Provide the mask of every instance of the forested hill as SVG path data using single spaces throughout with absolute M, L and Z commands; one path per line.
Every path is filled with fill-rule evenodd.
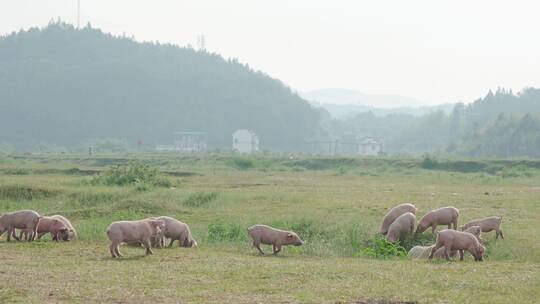
M 140 139 L 148 146 L 171 141 L 174 131 L 207 131 L 209 144 L 212 148 L 230 148 L 234 130 L 241 128 L 253 129 L 260 136 L 262 149 L 283 150 L 302 148 L 307 140 L 321 135 L 319 112 L 280 82 L 233 60 L 226 60 L 218 55 L 168 44 L 150 43 L 139 43 L 130 38 L 111 36 L 89 26 L 79 30 L 63 23 L 51 23 L 47 28 L 17 32 L 0 38 L 0 141 L 17 145 L 54 144 L 61 146 L 75 146 L 93 138 L 124 138 L 133 143 Z
M 330 126 L 332 136 L 337 139 L 352 134 L 356 136 L 374 136 L 384 140 L 387 153 L 392 154 L 410 154 L 435 153 L 471 156 L 507 158 L 505 157 L 540 157 L 540 89 L 528 88 L 516 94 L 499 88 L 495 93 L 490 91 L 485 97 L 467 105 L 460 103 L 456 104 L 451 113 L 447 114 L 442 111 L 435 111 L 420 117 L 404 114 L 393 114 L 385 116 L 377 116 L 370 112 L 359 114 L 346 120 L 334 120 L 325 124 Z

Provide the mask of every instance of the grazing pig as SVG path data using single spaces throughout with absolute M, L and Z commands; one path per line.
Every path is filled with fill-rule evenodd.
M 68 228 L 68 229 L 67 233 L 61 233 L 60 235 L 60 239 L 67 241 L 73 240 L 77 238 L 77 234 L 75 229 L 74 227 L 68 219 L 61 215 L 53 215 L 49 217 L 59 220 L 64 223 Z
M 489 217 L 481 219 L 473 220 L 467 223 L 461 227 L 461 231 L 462 230 L 466 229 L 472 226 L 478 226 L 481 228 L 481 232 L 489 232 L 495 230 L 496 232 L 496 238 L 497 240 L 499 236 L 503 239 L 504 239 L 503 232 L 501 228 L 500 227 L 502 221 L 502 217 L 498 217 L 494 216 L 493 217 Z
M 63 236 L 61 235 L 67 235 L 70 229 L 61 221 L 57 219 L 48 216 L 44 216 L 40 218 L 39 223 L 37 227 L 37 239 L 39 240 L 44 234 L 50 233 L 52 240 L 57 241 Z M 32 231 L 29 229 L 25 229 L 20 232 L 19 238 L 22 238 L 23 234 L 25 241 L 28 237 L 28 236 Z
M 108 237 L 111 241 L 110 252 L 113 258 L 122 256 L 119 250 L 120 243 L 139 243 L 143 245 L 146 250 L 146 255 L 152 254 L 150 239 L 161 231 L 164 227 L 164 223 L 161 221 L 153 219 L 143 219 L 145 220 L 131 221 L 120 221 L 111 223 L 106 231 Z
M 379 229 L 380 234 L 385 235 L 388 231 L 389 226 L 401 215 L 407 212 L 409 212 L 415 214 L 417 210 L 417 208 L 412 204 L 408 203 L 404 203 L 390 209 L 385 216 L 381 225 L 380 230 Z
M 7 241 L 10 241 L 10 237 L 13 236 L 15 239 L 20 240 L 19 238 L 15 236 L 15 229 L 27 230 L 30 232 L 28 240 L 31 241 L 35 239 L 37 232 L 37 228 L 41 217 L 37 212 L 30 210 L 23 210 L 10 213 L 3 214 L 0 218 L 0 237 L 7 229 Z
M 435 247 L 435 245 L 430 245 L 432 246 L 415 246 L 409 250 L 408 255 L 409 257 L 414 258 L 423 259 L 427 259 L 429 256 L 433 247 Z M 441 259 L 445 258 L 445 247 L 441 247 L 435 252 L 433 257 L 437 259 Z M 457 253 L 457 249 L 450 252 L 450 257 L 455 257 Z
M 274 228 L 269 226 L 263 225 L 254 225 L 247 229 L 249 235 L 253 240 L 253 246 L 257 248 L 261 254 L 265 255 L 264 254 L 260 247 L 260 244 L 273 245 L 273 254 L 276 255 L 281 249 L 282 245 L 289 245 L 300 246 L 304 243 L 296 233 L 290 231 L 286 231 Z
M 390 226 L 388 230 L 387 236 L 387 240 L 393 243 L 399 240 L 404 238 L 408 234 L 412 234 L 414 231 L 414 227 L 416 220 L 415 216 L 412 212 L 408 212 L 399 216 Z
M 471 226 L 464 230 L 464 232 L 470 233 L 474 235 L 481 244 L 482 242 L 480 237 L 481 235 L 481 231 L 482 233 L 480 226 Z
M 470 233 L 466 232 L 457 231 L 457 230 L 446 229 L 438 232 L 435 246 L 431 250 L 430 254 L 429 259 L 432 259 L 435 253 L 439 248 L 444 247 L 444 255 L 447 260 L 449 260 L 452 251 L 455 250 L 459 251 L 460 260 L 463 260 L 463 254 L 464 250 L 468 251 L 472 254 L 476 261 L 483 261 L 483 257 L 485 249 L 474 235 Z
M 431 253 L 431 249 L 436 245 L 432 245 L 430 246 L 415 246 L 408 251 L 408 256 L 412 258 L 427 259 Z M 473 226 L 464 231 L 473 234 L 480 242 L 480 235 L 481 231 L 479 226 Z M 441 247 L 435 252 L 433 257 L 437 259 L 441 259 L 445 258 L 445 247 Z M 456 257 L 457 253 L 457 250 L 452 250 L 449 257 Z
M 178 240 L 178 245 L 182 247 L 187 247 L 192 248 L 198 245 L 196 241 L 192 236 L 188 225 L 182 222 L 170 217 L 162 216 L 155 219 L 163 222 L 165 226 L 162 232 L 156 238 L 156 242 L 158 247 L 164 246 L 164 239 L 165 237 L 170 239 L 169 247 L 172 247 L 174 241 Z
M 439 225 L 448 225 L 448 229 L 452 228 L 453 223 L 454 230 L 457 229 L 457 225 L 459 216 L 459 211 L 456 207 L 449 206 L 430 211 L 422 217 L 418 223 L 416 233 L 421 233 L 425 231 L 428 227 L 432 227 L 432 233 L 435 234 L 436 228 Z

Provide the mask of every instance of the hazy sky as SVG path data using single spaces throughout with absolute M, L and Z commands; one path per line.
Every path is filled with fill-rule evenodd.
M 108 32 L 132 35 L 139 41 L 157 40 L 181 45 L 196 44 L 197 35 L 202 34 L 206 36 L 208 50 L 219 53 L 226 57 L 234 57 L 281 80 L 296 90 L 303 91 L 326 88 L 349 88 L 372 94 L 395 94 L 417 98 L 431 104 L 458 101 L 470 101 L 484 95 L 489 88 L 506 87 L 516 91 L 528 86 L 540 86 L 540 1 L 483 1 L 477 0 L 427 1 L 353 1 L 277 0 L 269 1 L 247 0 L 184 1 L 178 0 L 81 0 L 81 24 L 89 23 Z M 71 23 L 76 23 L 76 0 L 0 0 L 0 32 L 4 34 L 23 28 L 46 25 L 49 20 L 58 18 Z

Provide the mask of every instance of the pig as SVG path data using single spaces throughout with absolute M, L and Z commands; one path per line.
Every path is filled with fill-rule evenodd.
M 10 237 L 13 236 L 17 240 L 21 239 L 15 236 L 15 229 L 28 230 L 29 232 L 29 236 L 28 241 L 32 241 L 35 239 L 37 232 L 37 228 L 41 217 L 36 211 L 30 210 L 23 210 L 4 214 L 0 218 L 0 237 L 7 229 L 7 241 L 10 241 Z
M 193 248 L 198 246 L 196 240 L 192 237 L 191 232 L 188 225 L 182 222 L 170 217 L 164 216 L 155 218 L 160 221 L 161 221 L 166 225 L 160 234 L 156 236 L 154 243 L 159 247 L 164 246 L 164 239 L 165 237 L 170 239 L 169 247 L 172 247 L 174 241 L 178 240 L 178 247 L 184 247 Z
M 460 260 L 463 260 L 464 250 L 468 251 L 472 254 L 476 261 L 483 261 L 483 257 L 485 252 L 485 247 L 481 245 L 477 238 L 473 234 L 466 232 L 459 231 L 450 229 L 445 229 L 437 233 L 437 237 L 435 246 L 431 250 L 429 257 L 430 260 L 434 257 L 435 253 L 439 248 L 444 247 L 444 256 L 449 261 L 452 250 L 456 250 L 459 252 Z
M 273 254 L 275 255 L 280 252 L 282 245 L 289 245 L 300 246 L 304 244 L 304 241 L 295 233 L 291 231 L 287 231 L 274 228 L 266 225 L 262 225 L 258 224 L 250 227 L 247 230 L 249 235 L 253 240 L 253 246 L 256 247 L 261 254 L 264 255 L 264 253 L 260 247 L 260 244 L 273 245 Z
M 481 228 L 481 232 L 489 232 L 495 230 L 496 234 L 496 238 L 497 240 L 499 236 L 503 239 L 504 239 L 503 232 L 501 228 L 500 227 L 502 221 L 502 217 L 492 216 L 494 217 L 488 217 L 486 218 L 473 220 L 467 223 L 461 227 L 461 231 L 462 230 L 466 229 L 472 226 L 478 226 Z
M 453 224 L 453 229 L 456 230 L 459 216 L 459 211 L 456 207 L 449 206 L 430 211 L 422 217 L 418 223 L 416 233 L 421 233 L 425 231 L 428 227 L 432 227 L 432 233 L 435 234 L 436 228 L 439 225 L 448 225 L 448 229 L 451 229 Z
M 429 246 L 415 246 L 408 251 L 408 256 L 414 258 L 422 258 L 426 259 L 430 256 L 431 250 L 435 245 Z M 480 235 L 481 231 L 479 226 L 473 226 L 464 231 L 473 234 L 480 242 Z M 441 247 L 435 252 L 433 257 L 439 259 L 445 258 L 445 247 Z M 449 257 L 456 257 L 457 253 L 457 250 L 452 250 Z
M 387 236 L 387 240 L 393 243 L 399 240 L 404 238 L 408 234 L 412 234 L 414 231 L 414 227 L 416 220 L 415 215 L 410 212 L 406 212 L 398 217 L 390 226 L 388 230 Z
M 410 212 L 414 214 L 416 213 L 417 209 L 413 204 L 408 203 L 404 203 L 390 209 L 385 216 L 382 223 L 379 231 L 381 235 L 386 235 L 389 227 L 394 221 L 396 219 L 401 215 L 407 212 Z
M 37 227 L 37 239 L 39 240 L 44 234 L 50 233 L 52 240 L 57 241 L 61 239 L 61 235 L 67 235 L 70 229 L 61 221 L 57 219 L 48 216 L 44 216 L 40 218 L 39 223 Z M 28 236 L 32 231 L 29 229 L 21 230 L 19 238 L 23 238 L 22 237 L 24 233 L 24 239 L 26 240 Z
M 146 255 L 152 254 L 150 238 L 161 232 L 165 225 L 162 221 L 151 219 L 142 219 L 144 220 L 130 221 L 120 221 L 111 223 L 105 232 L 111 241 L 111 245 L 109 246 L 110 252 L 113 258 L 120 257 L 122 256 L 119 250 L 120 243 L 141 243 L 146 250 Z
M 479 226 L 471 226 L 464 230 L 464 232 L 468 232 L 474 235 L 481 244 L 482 242 L 482 241 L 480 237 L 481 235 L 481 227 Z
M 65 217 L 61 215 L 51 215 L 50 217 L 58 220 L 64 223 L 68 228 L 68 229 L 67 233 L 62 233 L 59 235 L 61 240 L 68 241 L 77 239 L 77 233 L 74 227 L 69 220 Z
M 429 256 L 433 247 L 435 247 L 435 245 L 430 245 L 432 246 L 415 246 L 409 250 L 408 255 L 409 257 L 414 258 L 423 259 L 427 259 Z M 441 259 L 445 258 L 445 247 L 441 247 L 435 252 L 433 257 L 437 259 Z M 450 257 L 455 257 L 457 254 L 457 250 L 453 250 L 450 254 Z

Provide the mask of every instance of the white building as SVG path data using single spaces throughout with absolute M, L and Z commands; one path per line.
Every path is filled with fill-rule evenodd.
M 237 152 L 244 153 L 253 153 L 259 151 L 259 139 L 255 132 L 245 129 L 238 129 L 233 134 L 233 144 L 232 149 Z
M 174 138 L 173 145 L 168 144 L 164 145 L 157 145 L 156 148 L 157 151 L 165 151 L 186 152 L 190 153 L 195 152 L 201 152 L 207 150 L 207 136 L 205 132 L 174 132 Z
M 207 150 L 207 137 L 205 132 L 174 132 L 174 145 L 176 151 L 187 152 L 199 152 Z
M 358 153 L 361 155 L 371 156 L 375 156 L 379 155 L 383 153 L 383 149 L 384 147 L 382 141 L 380 141 L 372 137 L 365 137 L 361 140 L 360 140 Z

